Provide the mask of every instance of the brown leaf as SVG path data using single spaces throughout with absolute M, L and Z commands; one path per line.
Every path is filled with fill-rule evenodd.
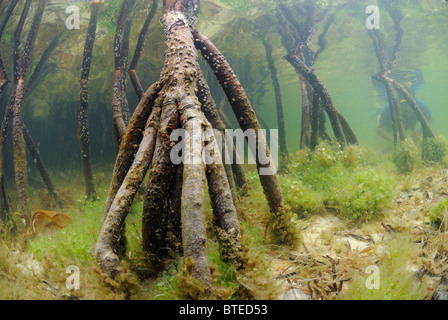
M 374 247 L 372 246 L 368 246 L 370 247 L 367 247 L 360 251 L 360 254 L 366 253 L 374 249 Z

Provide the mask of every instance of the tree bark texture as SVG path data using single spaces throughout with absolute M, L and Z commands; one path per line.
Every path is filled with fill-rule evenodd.
M 194 35 L 196 48 L 199 50 L 210 66 L 215 72 L 217 79 L 222 87 L 230 103 L 241 128 L 245 132 L 249 129 L 254 130 L 256 136 L 255 139 L 257 147 L 252 152 L 256 159 L 259 178 L 271 211 L 274 214 L 280 213 L 283 206 L 283 198 L 279 182 L 277 176 L 273 171 L 271 174 L 260 174 L 260 169 L 273 166 L 272 159 L 266 164 L 262 164 L 259 160 L 258 151 L 260 147 L 266 151 L 266 156 L 270 158 L 270 153 L 264 134 L 259 134 L 260 125 L 245 92 L 232 69 L 224 57 L 210 40 L 195 29 L 192 35 Z
M 157 140 L 150 170 L 146 196 L 144 201 L 142 222 L 142 233 L 143 247 L 144 251 L 153 255 L 157 260 L 166 255 L 166 250 L 163 253 L 162 248 L 166 248 L 166 239 L 168 224 L 170 205 L 170 188 L 175 171 L 175 167 L 170 158 L 171 143 L 170 136 L 171 132 L 178 128 L 178 118 L 177 105 L 175 99 L 166 99 L 163 106 L 163 110 L 158 131 Z
M 103 270 L 107 272 L 113 277 L 117 274 L 120 261 L 117 251 L 122 229 L 127 215 L 131 207 L 134 198 L 144 178 L 152 159 L 154 149 L 157 130 L 161 109 L 160 107 L 155 107 L 152 112 L 151 116 L 147 118 L 146 127 L 137 152 L 134 159 L 121 184 L 115 194 L 112 202 L 105 217 L 94 251 L 96 258 Z
M 212 127 L 220 132 L 222 140 L 220 141 L 223 151 L 228 153 L 228 148 L 232 147 L 234 152 L 234 146 L 227 146 L 225 139 L 225 126 L 218 113 L 214 99 L 211 95 L 210 90 L 203 75 L 198 63 L 197 67 L 198 73 L 198 91 L 197 96 L 201 105 L 201 108 L 205 115 L 207 119 L 212 125 Z M 226 163 L 225 167 L 227 175 L 227 179 L 231 190 L 236 191 L 235 181 L 231 164 Z M 239 185 L 238 187 L 240 188 L 244 187 Z M 244 179 L 245 177 L 241 178 Z
M 138 146 L 141 142 L 146 122 L 152 111 L 156 99 L 161 88 L 160 83 L 156 82 L 146 91 L 135 110 L 131 118 L 127 129 L 122 139 L 115 163 L 111 182 L 105 204 L 104 214 L 107 215 L 107 214 L 116 194 L 133 162 Z
M 25 218 L 30 214 L 28 184 L 28 177 L 26 157 L 26 145 L 22 130 L 22 121 L 21 111 L 23 100 L 25 93 L 25 81 L 29 68 L 31 55 L 45 8 L 45 1 L 40 1 L 35 15 L 32 21 L 30 29 L 22 53 L 19 54 L 20 36 L 25 18 L 24 14 L 28 14 L 29 4 L 27 0 L 19 22 L 18 28 L 20 32 L 16 31 L 14 37 L 15 42 L 14 55 L 14 66 L 15 78 L 14 103 L 12 107 L 13 125 L 13 137 L 14 159 L 15 177 L 20 209 Z
M 123 57 L 123 45 L 122 40 L 126 43 L 129 39 L 124 39 L 124 35 L 128 34 L 124 30 L 131 12 L 135 4 L 135 0 L 131 0 L 127 1 L 123 1 L 117 20 L 114 44 L 114 53 L 115 73 L 112 94 L 112 104 L 113 126 L 114 145 L 116 153 L 118 153 L 119 147 L 127 126 L 126 119 L 126 115 L 127 101 L 125 89 L 125 65 L 127 57 Z
M 91 3 L 91 14 L 84 48 L 80 84 L 80 104 L 78 116 L 78 137 L 80 145 L 81 159 L 85 184 L 87 197 L 91 199 L 96 199 L 96 193 L 93 178 L 90 147 L 88 111 L 88 81 L 90 70 L 93 49 L 96 35 L 97 20 L 100 3 Z

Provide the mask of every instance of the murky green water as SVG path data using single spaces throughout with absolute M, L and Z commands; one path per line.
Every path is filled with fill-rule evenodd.
M 266 40 L 273 46 L 273 57 L 282 94 L 287 144 L 292 159 L 286 173 L 282 172 L 272 185 L 281 185 L 285 206 L 277 198 L 268 205 L 265 197 L 267 193 L 253 167 L 246 167 L 248 178 L 253 187 L 238 203 L 249 237 L 261 247 L 266 245 L 267 224 L 282 214 L 291 214 L 282 223 L 297 226 L 296 217 L 309 225 L 303 229 L 307 236 L 324 242 L 323 251 L 314 253 L 318 260 L 327 252 L 345 254 L 346 242 L 336 249 L 331 241 L 348 238 L 321 226 L 314 231 L 313 218 L 326 215 L 321 224 L 339 231 L 356 222 L 368 222 L 381 216 L 387 210 L 393 211 L 390 224 L 374 225 L 375 230 L 359 229 L 349 232 L 380 234 L 385 246 L 392 231 L 411 230 L 412 241 L 404 238 L 410 252 L 396 265 L 390 260 L 390 282 L 395 286 L 395 271 L 405 274 L 410 260 L 426 266 L 430 263 L 421 259 L 447 253 L 439 248 L 440 232 L 435 236 L 434 222 L 425 214 L 426 204 L 438 203 L 446 215 L 446 170 L 440 170 L 448 165 L 446 150 L 439 162 L 422 163 L 420 150 L 413 144 L 415 158 L 402 160 L 420 164 L 416 182 L 413 170 L 385 160 L 392 159 L 393 141 L 383 139 L 377 133 L 378 116 L 388 101 L 371 79 L 380 69 L 374 47 L 366 26 L 366 8 L 371 5 L 379 5 L 379 29 L 384 37 L 386 53 L 390 53 L 395 44 L 396 31 L 384 1 L 376 0 L 202 0 L 197 28 L 213 41 L 233 67 L 264 129 L 278 129 L 275 93 L 262 40 Z M 30 72 L 24 80 L 29 80 L 50 42 L 60 33 L 61 39 L 42 67 L 36 84 L 25 97 L 20 111 L 27 127 L 64 203 L 60 207 L 73 218 L 73 223 L 55 236 L 34 238 L 26 251 L 36 268 L 57 268 L 53 280 L 64 285 L 66 261 L 86 263 L 95 291 L 82 291 L 81 297 L 116 297 L 96 274 L 97 262 L 92 254 L 102 223 L 101 219 L 115 159 L 112 107 L 114 76 L 114 36 L 122 0 L 101 0 L 89 79 L 89 131 L 93 173 L 99 201 L 91 201 L 85 197 L 78 134 L 78 112 L 80 105 L 80 80 L 84 46 L 90 15 L 90 0 L 48 0 L 31 57 Z M 312 69 L 327 89 L 336 108 L 346 118 L 356 134 L 361 147 L 341 150 L 337 145 L 323 144 L 313 152 L 298 153 L 300 142 L 302 103 L 301 85 L 297 73 L 284 57 L 288 52 L 280 35 L 283 25 L 278 22 L 278 8 L 283 4 L 297 24 L 305 23 L 306 6 L 311 4 L 316 13 L 316 30 L 308 45 L 315 52 L 320 46 L 318 40 L 323 31 L 327 13 L 335 15 L 326 35 L 326 45 Z M 433 119 L 431 126 L 436 136 L 448 137 L 448 2 L 440 0 L 390 0 L 391 9 L 401 12 L 403 35 L 394 69 L 397 73 L 419 70 L 425 80 L 414 95 L 431 109 Z M 20 39 L 19 52 L 23 52 L 33 18 L 40 1 L 19 0 L 3 30 L 0 43 L 0 53 L 9 83 L 0 93 L 0 119 L 8 120 L 6 109 L 14 84 L 13 40 L 25 3 L 32 3 Z M 163 1 L 159 1 L 158 9 L 151 24 L 136 72 L 145 90 L 158 80 L 165 61 L 165 36 L 160 22 Z M 147 274 L 141 250 L 142 208 L 145 196 L 128 197 L 135 206 L 123 209 L 129 216 L 124 229 L 128 239 L 127 256 L 133 272 Z M 21 203 L 15 182 L 14 153 L 10 121 L 2 151 L 5 192 L 12 208 L 8 223 L 16 220 L 19 230 L 25 230 L 28 217 L 19 210 Z M 37 158 L 27 157 L 32 210 L 55 209 L 57 202 L 47 194 L 36 167 Z M 198 57 L 214 98 L 234 127 L 239 125 L 213 73 L 198 52 Z M 138 0 L 132 16 L 132 25 L 129 34 L 129 60 L 133 56 L 140 30 L 150 10 L 152 0 Z M 172 286 L 179 265 L 172 265 L 152 292 L 145 287 L 135 297 L 177 297 Z M 19 294 L 7 290 L 17 278 L 23 278 L 22 269 L 16 268 L 14 277 L 7 279 L 0 297 L 15 298 L 34 297 L 35 277 L 27 276 L 25 289 Z M 238 286 L 230 267 L 222 261 L 214 239 L 207 239 L 212 244 L 211 261 L 216 261 L 220 273 L 230 275 L 219 279 L 233 283 L 229 288 Z M 0 285 L 9 271 L 1 268 L 4 261 L 16 267 L 22 264 L 9 257 L 8 247 L 2 243 L 0 249 Z M 165 199 L 172 211 L 182 211 L 175 204 L 174 177 L 165 185 L 170 188 Z M 131 114 L 139 103 L 128 78 L 126 85 L 126 97 Z M 427 235 L 430 251 L 426 256 L 412 246 Z M 4 18 L 12 0 L 0 1 L 0 23 Z M 207 198 L 204 205 L 208 224 L 212 225 L 211 208 Z M 432 283 L 414 295 L 420 298 L 436 287 Z M 228 210 L 237 213 L 229 191 L 226 204 L 230 203 Z M 370 242 L 357 257 L 374 249 Z M 332 128 L 327 118 L 326 129 L 333 139 Z M 273 204 L 282 208 L 270 217 Z M 388 260 L 378 253 L 371 261 Z M 132 178 L 140 183 L 132 190 L 137 190 L 145 177 Z M 260 280 L 269 268 L 260 267 Z M 407 283 L 400 296 L 407 298 Z M 314 269 L 303 277 L 316 277 Z M 54 260 L 35 262 L 51 255 Z M 282 251 L 267 260 L 284 256 Z M 79 27 L 67 28 L 71 23 L 79 23 Z M 300 265 L 297 274 L 307 269 Z M 326 266 L 333 272 L 336 264 Z M 397 214 L 403 212 L 409 215 L 403 218 Z M 292 227 L 285 234 L 299 230 Z M 292 238 L 299 241 L 299 231 Z M 361 242 L 368 238 L 357 235 Z M 254 266 L 250 274 L 258 274 Z M 379 298 L 391 298 L 389 293 Z M 350 247 L 347 256 L 353 257 Z
M 250 4 L 244 0 L 224 3 L 204 0 L 198 27 L 214 40 L 231 63 L 245 86 L 253 106 L 271 128 L 277 128 L 274 94 L 260 37 L 265 36 L 274 47 L 274 57 L 282 92 L 289 151 L 298 150 L 301 114 L 301 96 L 299 79 L 293 68 L 282 58 L 286 53 L 276 28 L 274 2 Z M 44 158 L 52 168 L 64 169 L 59 163 L 69 161 L 73 167 L 78 167 L 79 157 L 75 132 L 79 88 L 79 72 L 85 35 L 89 14 L 89 8 L 85 1 L 52 1 L 48 5 L 39 34 L 33 59 L 36 64 L 46 44 L 56 31 L 64 31 L 65 40 L 58 46 L 46 65 L 38 86 L 24 103 L 24 117 L 39 144 Z M 378 113 L 387 102 L 378 96 L 370 78 L 379 71 L 373 46 L 364 23 L 367 16 L 364 12 L 369 2 L 356 2 L 338 10 L 326 37 L 328 44 L 314 67 L 316 73 L 328 89 L 336 107 L 347 119 L 355 131 L 361 143 L 382 150 L 390 150 L 392 144 L 378 137 L 375 132 Z M 434 115 L 433 128 L 436 134 L 448 135 L 448 130 L 445 123 L 448 113 L 446 106 L 448 64 L 446 34 L 448 30 L 447 5 L 442 1 L 428 1 L 423 4 L 416 1 L 398 1 L 404 16 L 402 23 L 404 34 L 399 58 L 396 69 L 418 69 L 423 72 L 425 83 L 416 96 L 430 107 Z M 108 162 L 114 158 L 111 143 L 111 96 L 113 76 L 113 55 L 112 48 L 115 16 L 119 8 L 120 1 L 106 1 L 100 14 L 90 80 L 90 109 L 92 153 L 95 163 Z M 138 73 L 145 88 L 157 79 L 163 61 L 164 41 L 162 31 L 157 20 L 160 16 L 160 11 L 152 24 L 139 67 Z M 7 71 L 11 76 L 11 38 L 21 9 L 20 5 L 6 27 L 0 47 Z M 63 10 L 69 5 L 80 6 L 81 21 L 79 30 L 64 30 L 64 20 L 70 15 Z M 390 16 L 383 9 L 380 13 L 380 28 L 386 39 L 386 47 L 392 48 L 395 34 Z M 140 28 L 150 5 L 141 5 L 142 10 L 136 13 L 130 39 L 130 57 Z M 320 22 L 310 45 L 313 50 L 317 50 L 317 40 L 324 23 Z M 136 100 L 129 82 L 128 94 L 131 110 L 136 106 Z M 272 15 L 268 23 L 258 22 L 259 16 Z M 214 86 L 215 96 L 220 98 L 222 94 L 218 86 Z M 55 146 L 63 152 L 56 157 L 52 154 Z M 7 102 L 7 91 L 2 96 L 2 105 Z M 318 2 L 318 6 L 326 7 L 326 2 Z M 7 1 L 0 7 L 5 10 Z

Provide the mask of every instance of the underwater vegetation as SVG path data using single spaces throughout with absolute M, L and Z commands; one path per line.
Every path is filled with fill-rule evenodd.
M 443 89 L 446 82 L 446 44 L 439 39 L 448 32 L 444 1 L 421 2 L 376 0 L 374 6 L 364 1 L 155 0 L 73 1 L 68 13 L 65 2 L 54 0 L 17 0 L 0 2 L 0 103 L 3 119 L 0 130 L 0 299 L 263 300 L 294 298 L 313 299 L 428 299 L 445 296 L 444 280 L 448 272 L 447 223 L 448 144 L 445 122 L 447 97 Z M 226 129 L 241 129 L 245 136 L 235 137 L 221 149 Z M 68 273 L 81 272 L 81 283 Z M 377 27 L 377 13 L 381 11 L 381 28 Z M 423 72 L 429 84 L 422 90 Z
M 381 263 L 377 266 L 380 271 L 381 281 L 378 287 L 374 290 L 370 287 L 366 285 L 366 281 L 370 281 L 364 276 L 356 275 L 353 280 L 352 284 L 347 291 L 341 293 L 337 298 L 344 300 L 423 300 L 427 294 L 425 288 L 421 284 L 416 282 L 414 278 L 415 276 L 407 270 L 408 265 L 407 262 L 415 253 L 416 249 L 416 245 L 412 244 L 408 236 L 404 235 L 393 240 L 387 244 L 382 255 Z
M 343 150 L 336 144 L 331 145 L 327 142 L 323 142 L 316 147 L 315 151 L 301 150 L 296 154 L 297 162 L 290 166 L 291 173 L 282 177 L 281 181 L 285 194 L 285 201 L 298 216 L 302 218 L 328 210 L 348 219 L 366 221 L 379 215 L 388 206 L 395 195 L 395 181 L 391 175 L 375 166 L 372 157 L 372 153 L 359 146 L 351 146 Z
M 426 139 L 422 145 L 422 143 L 416 144 L 412 139 L 408 138 L 398 144 L 398 145 L 394 150 L 392 159 L 397 168 L 400 173 L 410 173 L 419 166 L 424 164 L 446 166 L 447 163 L 448 143 L 447 139 L 443 136 L 438 136 L 436 137 Z
M 446 199 L 437 202 L 429 206 L 427 210 L 429 218 L 430 218 L 431 222 L 443 231 L 447 231 L 448 224 L 447 223 L 448 214 L 447 207 L 448 203 Z

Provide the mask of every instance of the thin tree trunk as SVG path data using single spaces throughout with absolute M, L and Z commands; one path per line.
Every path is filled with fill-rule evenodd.
M 13 122 L 13 139 L 15 176 L 20 208 L 24 217 L 28 217 L 30 212 L 28 186 L 28 177 L 26 157 L 26 146 L 24 137 L 22 131 L 22 123 L 21 109 L 25 92 L 25 81 L 29 68 L 31 55 L 45 8 L 45 1 L 41 1 L 34 16 L 22 54 L 19 55 L 18 51 L 21 32 L 17 34 L 17 28 L 15 35 L 15 46 L 14 58 L 21 61 L 15 61 L 15 80 L 16 87 L 14 91 L 15 93 L 14 104 L 12 108 Z M 27 13 L 28 7 L 27 8 L 28 0 L 23 11 Z M 22 14 L 19 24 L 21 29 L 20 23 L 24 15 Z
M 215 160 L 206 166 L 206 174 L 214 217 L 214 221 L 217 227 L 217 234 L 220 242 L 221 252 L 224 261 L 236 264 L 241 267 L 242 263 L 241 233 L 238 218 L 231 191 L 226 175 L 221 154 L 214 154 Z M 216 138 L 213 138 L 205 145 L 210 144 L 211 149 L 218 153 L 220 152 L 216 142 Z M 211 130 L 211 125 L 207 122 L 206 129 Z
M 202 161 L 202 152 L 203 148 L 202 137 L 203 126 L 205 118 L 201 111 L 196 93 L 197 87 L 196 52 L 190 28 L 190 24 L 194 23 L 198 8 L 198 3 L 188 3 L 192 6 L 186 6 L 187 2 L 174 0 L 164 3 L 164 11 L 161 19 L 167 41 L 166 46 L 167 51 L 166 62 L 162 77 L 172 79 L 166 83 L 175 82 L 175 86 L 170 85 L 165 96 L 174 97 L 178 102 L 178 107 L 182 127 L 186 132 L 184 142 L 187 149 L 184 159 L 182 194 L 181 202 L 182 240 L 185 263 L 191 267 L 191 276 L 201 280 L 207 292 L 211 284 L 211 276 L 208 259 L 205 215 L 204 208 L 205 176 L 205 167 Z M 180 8 L 190 12 L 185 16 L 179 11 L 175 11 Z M 178 68 L 171 69 L 177 64 L 178 59 L 183 59 Z
M 13 128 L 12 132 L 13 136 L 14 161 L 15 179 L 20 209 L 23 216 L 26 220 L 31 211 L 30 210 L 30 203 L 28 187 L 28 172 L 26 156 L 26 147 L 25 140 L 23 135 L 21 121 L 22 123 L 21 108 L 24 91 L 23 79 L 19 79 L 15 92 L 16 94 L 12 111 L 13 119 Z
M 19 1 L 20 0 L 11 0 L 9 3 L 8 7 L 5 12 L 5 14 L 0 23 L 0 39 L 1 39 L 5 28 L 15 8 Z
M 31 93 L 36 85 L 37 81 L 39 77 L 43 67 L 48 60 L 51 55 L 54 51 L 59 43 L 64 32 L 60 32 L 50 43 L 44 51 L 39 61 L 36 65 L 32 73 L 28 82 L 25 87 L 26 87 L 25 97 L 30 93 Z
M 200 109 L 197 103 L 195 109 L 191 108 L 185 109 L 182 116 L 189 120 L 182 121 L 182 124 L 187 133 L 184 140 L 186 146 L 191 146 L 189 155 L 193 159 L 192 163 L 184 163 L 184 176 L 182 188 L 181 213 L 182 225 L 182 240 L 186 261 L 192 260 L 192 270 L 191 275 L 200 280 L 207 286 L 211 286 L 211 277 L 208 259 L 206 229 L 204 206 L 205 174 L 204 166 L 201 160 L 203 147 L 201 134 L 197 134 L 197 130 L 201 130 L 202 125 L 200 117 Z M 195 159 L 199 162 L 194 164 Z
M 0 215 L 0 221 L 4 222 L 8 220 L 9 218 L 9 214 L 10 210 L 9 206 L 5 189 L 3 177 L 2 178 L 0 181 L 0 185 L 1 191 L 0 189 L 1 195 L 1 199 L 2 197 L 0 204 L 1 208 Z
M 272 54 L 272 47 L 267 40 L 263 40 L 263 44 L 265 48 L 268 65 L 270 72 L 275 95 L 276 106 L 277 114 L 277 119 L 279 131 L 279 144 L 281 157 L 280 166 L 281 167 L 285 166 L 288 159 L 288 151 L 286 141 L 286 133 L 283 108 L 281 91 L 274 60 Z
M 124 102 L 126 98 L 123 86 L 124 82 L 124 64 L 126 58 L 122 56 L 123 52 L 122 48 L 123 34 L 124 29 L 129 16 L 135 4 L 135 0 L 131 0 L 127 1 L 123 1 L 117 20 L 116 30 L 114 44 L 115 75 L 112 94 L 112 104 L 113 126 L 113 132 L 114 146 L 116 153 L 118 153 L 121 141 L 122 138 L 126 130 L 127 125 L 125 120 L 124 111 L 125 107 Z
M 124 121 L 127 126 L 130 118 L 130 113 L 129 106 L 126 93 L 127 82 L 127 78 L 125 74 L 125 70 L 128 70 L 129 60 L 129 47 L 130 33 L 132 25 L 132 14 L 129 14 L 124 27 L 121 48 L 121 60 L 123 73 L 122 73 L 120 90 L 121 90 L 120 96 L 121 98 L 121 105 L 123 116 Z
M 239 189 L 241 195 L 247 195 L 247 191 L 250 185 L 250 181 L 248 179 L 246 175 L 241 156 L 233 143 L 231 146 L 233 150 L 233 159 L 231 159 L 231 165 L 236 185 Z M 232 124 L 223 110 L 223 106 L 225 105 L 225 97 L 223 97 L 220 107 L 217 110 L 219 116 L 226 128 L 233 128 Z M 230 148 L 230 146 L 227 147 Z
M 175 172 L 172 183 L 171 190 L 170 202 L 171 212 L 169 219 L 167 242 L 172 250 L 177 251 L 182 248 L 182 238 L 181 205 L 183 177 L 183 164 L 181 163 L 175 166 Z
M 311 116 L 312 116 L 311 127 L 310 148 L 310 150 L 314 151 L 314 150 L 318 144 L 319 130 L 319 111 L 320 113 L 319 106 L 320 98 L 318 92 L 314 90 L 313 96 L 313 100 Z
M 420 123 L 422 128 L 423 134 L 424 139 L 429 138 L 434 138 L 435 136 L 425 116 L 418 105 L 415 100 L 409 92 L 400 84 L 392 79 L 388 78 L 388 81 L 390 81 L 394 87 L 403 98 L 408 102 Z
M 95 40 L 98 14 L 100 4 L 95 2 L 91 4 L 91 13 L 84 49 L 83 59 L 81 71 L 80 90 L 80 104 L 78 118 L 78 137 L 80 145 L 81 155 L 81 160 L 87 196 L 91 199 L 96 199 L 96 193 L 93 178 L 91 158 L 88 113 L 88 81 L 90 70 L 93 49 Z
M 8 103 L 6 106 L 4 115 L 1 128 L 0 131 L 0 181 L 4 182 L 4 151 L 6 139 L 7 137 L 8 127 L 12 117 L 12 108 L 14 103 L 15 91 L 15 87 L 14 87 L 9 99 Z M 0 184 L 0 188 L 4 188 L 4 183 Z M 4 189 L 0 194 L 1 196 L 5 191 Z M 2 212 L 6 208 L 1 208 Z
M 306 148 L 310 146 L 311 133 L 310 132 L 310 112 L 309 95 L 310 93 L 308 89 L 307 83 L 304 77 L 300 73 L 299 78 L 301 86 L 302 105 L 301 130 L 300 145 L 300 149 Z
M 152 6 L 143 26 L 140 33 L 134 54 L 133 58 L 130 65 L 128 73 L 136 95 L 140 101 L 144 92 L 137 75 L 136 71 L 140 57 L 142 52 L 149 26 L 151 22 L 155 15 L 158 5 L 158 0 L 153 0 Z
M 380 73 L 374 78 L 383 83 L 385 86 L 389 103 L 392 123 L 394 141 L 394 145 L 398 145 L 398 141 L 403 141 L 406 137 L 405 127 L 402 114 L 396 94 L 390 81 L 384 75 L 391 72 L 395 62 L 389 64 L 386 54 L 383 36 L 380 30 L 369 30 L 368 33 L 372 40 L 375 50 L 376 55 L 380 68 Z M 398 53 L 399 47 L 399 43 L 401 43 L 401 36 L 397 35 L 396 41 L 393 51 Z M 396 58 L 395 53 L 393 56 L 395 61 Z
M 294 67 L 297 73 L 302 75 L 310 84 L 313 88 L 313 90 L 319 94 L 321 98 L 322 104 L 325 110 L 329 117 L 332 128 L 337 140 L 341 146 L 341 147 L 345 147 L 347 143 L 341 123 L 336 110 L 334 106 L 331 98 L 327 90 L 323 84 L 320 80 L 310 68 L 296 55 L 291 54 L 287 54 L 284 58 Z
M 29 212 L 28 204 L 29 200 L 27 182 L 26 154 L 25 149 L 25 143 L 19 126 L 20 120 L 15 118 L 18 114 L 20 117 L 20 105 L 16 105 L 16 101 L 19 91 L 23 95 L 23 79 L 21 82 L 22 89 L 18 91 L 19 79 L 21 70 L 20 57 L 20 39 L 24 24 L 31 4 L 31 0 L 27 0 L 24 5 L 20 18 L 15 30 L 13 38 L 13 63 L 14 87 L 7 107 L 5 111 L 5 116 L 2 125 L 2 149 L 4 149 L 4 143 L 6 139 L 8 125 L 10 120 L 8 109 L 10 108 L 11 112 L 13 129 L 14 166 L 14 168 L 16 175 L 16 184 L 20 203 L 18 204 L 25 217 Z M 2 181 L 3 179 L 3 151 L 2 153 Z M 15 163 L 16 159 L 19 160 L 17 164 Z
M 336 109 L 336 113 L 338 117 L 346 139 L 347 143 L 350 144 L 355 145 L 353 144 L 358 144 L 358 140 L 356 135 L 352 128 L 351 127 L 348 122 L 342 114 L 337 110 Z M 326 132 L 323 132 L 324 135 L 327 135 Z
M 397 145 L 398 141 L 402 141 L 406 139 L 406 133 L 402 113 L 399 104 L 398 98 L 391 83 L 386 81 L 385 85 L 387 93 L 391 115 L 392 125 L 394 137 L 394 144 Z
M 40 155 L 39 151 L 23 121 L 22 121 L 21 125 L 24 138 L 29 150 L 33 160 L 37 167 L 50 195 L 55 199 L 58 205 L 62 208 L 62 204 L 58 198 L 56 193 L 54 187 L 45 165 Z
M 26 0 L 18 23 L 15 30 L 13 38 L 13 64 L 14 84 L 16 85 L 18 81 L 19 77 L 20 67 L 20 41 L 21 35 L 25 21 L 27 17 L 31 3 L 31 0 Z

